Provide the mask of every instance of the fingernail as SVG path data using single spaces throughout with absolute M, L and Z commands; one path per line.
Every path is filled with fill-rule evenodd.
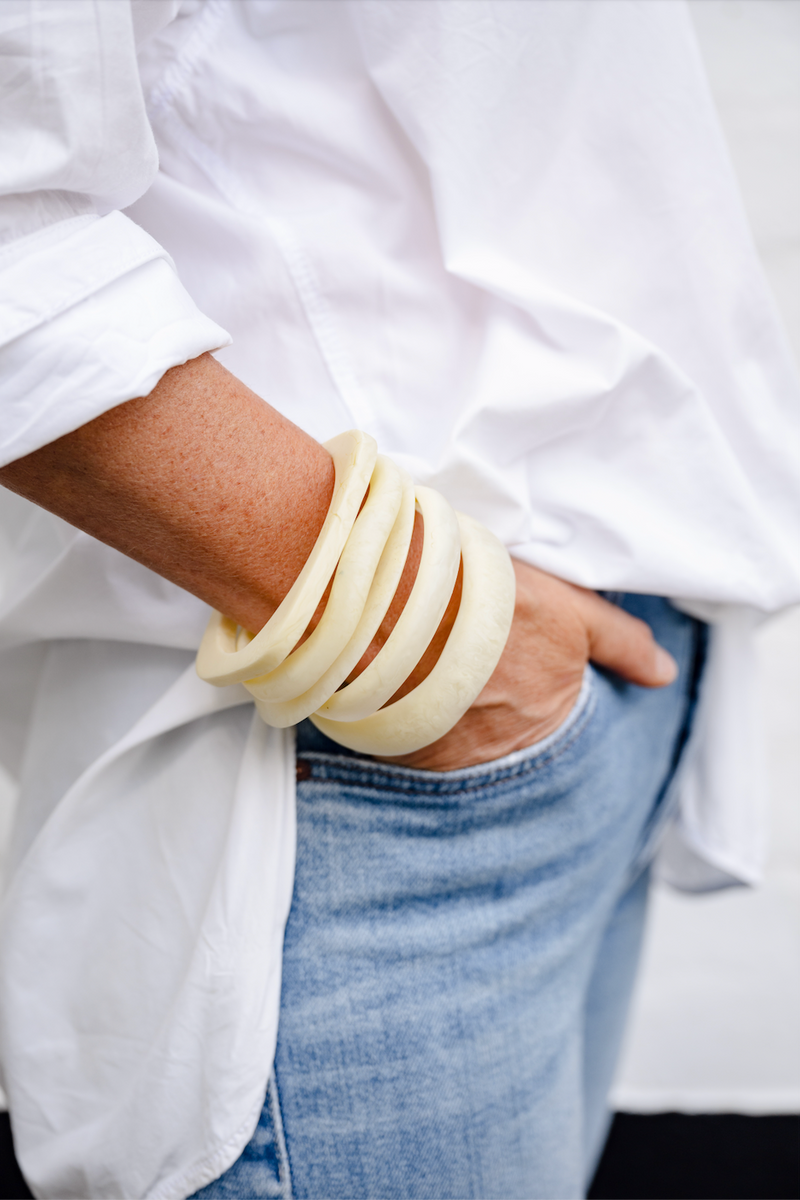
M 656 676 L 659 682 L 665 685 L 671 683 L 677 678 L 679 671 L 678 665 L 673 657 L 665 650 L 660 646 L 656 647 L 655 664 L 655 668 Z

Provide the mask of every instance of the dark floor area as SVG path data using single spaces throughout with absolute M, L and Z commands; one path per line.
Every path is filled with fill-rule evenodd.
M 589 1195 L 590 1200 L 798 1200 L 800 1196 L 800 1116 L 749 1117 L 736 1115 L 687 1116 L 682 1114 L 635 1115 L 616 1114 L 609 1139 Z M 31 1196 L 16 1165 L 7 1113 L 0 1114 L 0 1200 L 24 1200 Z
M 616 1114 L 609 1138 L 589 1194 L 590 1200 L 786 1200 L 797 1200 L 800 1196 L 800 1116 L 687 1115 L 674 1113 L 645 1115 Z
M 25 1200 L 32 1195 L 25 1183 L 15 1159 L 14 1154 L 8 1113 L 2 1112 L 0 1116 L 0 1199 L 5 1200 Z

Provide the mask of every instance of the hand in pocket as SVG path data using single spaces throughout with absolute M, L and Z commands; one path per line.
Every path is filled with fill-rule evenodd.
M 591 660 L 616 672 L 624 679 L 644 687 L 661 687 L 673 682 L 678 668 L 670 655 L 655 642 L 649 626 L 586 589 L 575 586 L 521 562 L 514 561 L 517 584 L 515 614 L 507 645 L 491 678 L 471 708 L 446 736 L 415 753 L 389 760 L 416 768 L 445 771 L 486 762 L 534 743 L 556 730 L 569 714 L 579 694 L 586 664 Z

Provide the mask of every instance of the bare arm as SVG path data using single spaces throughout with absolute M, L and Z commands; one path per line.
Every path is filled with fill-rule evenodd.
M 167 373 L 150 395 L 118 406 L 92 422 L 0 470 L 1 483 L 140 562 L 256 632 L 267 621 L 294 582 L 315 543 L 331 499 L 334 476 L 330 455 L 316 442 L 252 392 L 207 354 Z M 444 739 L 400 761 L 437 770 L 482 762 L 546 736 L 566 715 L 578 692 L 585 662 L 591 657 L 643 686 L 661 686 L 674 678 L 674 663 L 655 645 L 648 627 L 588 592 L 518 563 L 518 604 L 508 646 L 491 680 L 471 710 Z M 415 578 L 422 533 L 417 527 L 404 577 L 382 628 L 360 667 L 373 657 L 397 619 Z M 455 595 L 434 642 L 407 686 L 420 681 L 435 662 L 458 607 Z
M 118 406 L 78 430 L 1 469 L 1 483 L 166 577 L 252 630 L 260 629 L 293 583 L 315 543 L 330 502 L 334 477 L 332 459 L 319 444 L 264 402 L 207 354 L 167 373 L 150 395 Z

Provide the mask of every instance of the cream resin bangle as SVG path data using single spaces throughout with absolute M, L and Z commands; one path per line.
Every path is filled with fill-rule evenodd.
M 360 753 L 389 756 L 411 753 L 441 738 L 463 716 L 488 681 L 504 649 L 514 614 L 515 577 L 507 550 L 484 526 L 458 513 L 463 565 L 462 597 L 455 623 L 438 661 L 426 679 L 402 699 L 357 722 L 334 722 L 316 713 L 310 717 L 317 728 L 334 741 Z
M 458 573 L 461 550 L 459 527 L 455 511 L 439 493 L 426 487 L 416 487 L 416 497 L 424 522 L 423 548 L 416 580 L 402 612 L 388 639 L 378 654 L 358 678 L 320 707 L 320 714 L 338 722 L 352 722 L 363 718 L 381 708 L 407 679 L 423 655 L 438 628 L 451 597 Z
M 217 686 L 243 682 L 254 698 L 258 712 L 268 724 L 284 728 L 309 716 L 325 735 L 358 752 L 391 757 L 416 750 L 442 737 L 472 704 L 493 671 L 505 645 L 514 610 L 515 580 L 507 550 L 482 525 L 456 512 L 438 492 L 414 485 L 408 475 L 378 452 L 373 438 L 352 430 L 325 443 L 334 461 L 335 483 L 331 505 L 314 548 L 293 587 L 263 629 L 254 636 L 216 612 L 210 620 L 196 659 L 198 675 Z M 394 628 L 375 658 L 356 680 L 337 692 L 371 644 L 390 606 L 405 568 L 414 527 L 415 509 L 422 514 L 424 528 L 421 558 L 413 587 Z M 450 601 L 461 562 L 463 566 L 462 596 L 454 625 L 435 667 L 421 683 L 401 699 L 382 708 L 409 677 L 430 644 Z M 316 629 L 298 646 L 331 579 L 330 595 Z
M 306 718 L 328 700 L 344 681 L 360 660 L 375 636 L 397 589 L 405 564 L 414 528 L 415 502 L 413 482 L 407 473 L 399 468 L 403 485 L 403 497 L 401 506 L 374 577 L 367 601 L 355 632 L 348 646 L 333 664 L 308 691 L 292 700 L 279 704 L 261 700 L 257 681 L 249 681 L 245 685 L 254 695 L 258 711 L 267 724 L 280 728 L 291 726 Z
M 308 691 L 343 653 L 356 632 L 380 560 L 403 500 L 403 481 L 399 470 L 390 459 L 379 454 L 369 485 L 369 495 L 355 522 L 336 569 L 330 594 L 317 627 L 303 644 L 286 658 L 276 670 L 263 676 L 247 680 L 247 686 L 256 699 L 273 704 L 291 700 Z
M 374 439 L 360 431 L 348 431 L 324 443 L 334 462 L 335 482 L 332 501 L 315 546 L 293 586 L 266 625 L 246 645 L 241 645 L 236 622 L 216 612 L 212 615 L 198 651 L 196 672 L 207 682 L 220 686 L 241 682 L 274 670 L 289 654 L 307 628 L 335 569 L 357 515 L 377 458 L 377 447 Z

